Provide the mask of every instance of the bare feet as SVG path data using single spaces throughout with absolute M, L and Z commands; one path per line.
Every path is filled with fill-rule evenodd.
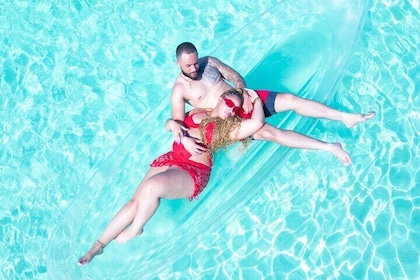
M 328 151 L 332 153 L 334 155 L 341 161 L 344 166 L 347 166 L 351 164 L 352 160 L 348 152 L 343 149 L 341 144 L 339 143 L 331 143 L 330 142 Z
M 125 243 L 136 237 L 138 235 L 142 234 L 143 230 L 138 231 L 130 227 L 121 232 L 115 239 L 118 243 Z
M 85 265 L 91 262 L 92 259 L 97 255 L 99 255 L 103 253 L 103 249 L 105 246 L 102 242 L 98 241 L 95 242 L 95 243 L 87 253 L 78 260 L 79 265 Z
M 358 124 L 358 123 L 367 121 L 375 116 L 375 112 L 373 111 L 370 112 L 366 114 L 346 114 L 346 115 L 343 120 L 343 123 L 347 126 L 345 127 L 351 128 Z

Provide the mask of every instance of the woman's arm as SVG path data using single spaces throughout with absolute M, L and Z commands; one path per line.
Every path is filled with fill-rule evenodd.
M 265 123 L 265 117 L 263 107 L 263 102 L 255 93 L 256 97 L 250 97 L 253 98 L 254 108 L 250 119 L 244 119 L 239 127 L 230 132 L 230 138 L 236 140 L 240 140 L 248 137 L 252 135 L 258 131 Z

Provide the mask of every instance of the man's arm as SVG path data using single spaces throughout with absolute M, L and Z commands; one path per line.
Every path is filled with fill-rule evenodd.
M 185 118 L 185 101 L 183 95 L 182 86 L 175 84 L 172 90 L 171 99 L 172 120 L 174 120 L 174 124 L 173 122 L 170 130 L 173 134 L 176 140 L 177 141 L 181 141 L 180 140 L 184 134 L 185 128 L 183 125 L 183 122 Z
M 185 99 L 184 99 L 182 86 L 175 84 L 172 90 L 171 99 L 171 101 L 172 119 L 181 121 L 183 122 L 185 118 Z
M 245 88 L 246 86 L 245 80 L 243 78 L 238 72 L 229 66 L 218 59 L 214 57 L 209 56 L 208 59 L 209 64 L 213 66 L 218 69 L 224 79 L 232 83 L 235 87 L 236 88 Z
M 250 99 L 249 95 L 245 88 L 246 88 L 246 84 L 244 78 L 235 70 L 229 66 L 218 59 L 214 57 L 209 56 L 208 58 L 208 62 L 214 67 L 216 67 L 221 74 L 224 79 L 232 83 L 235 87 L 236 88 L 241 88 L 245 90 L 243 91 L 244 101 L 242 107 L 244 111 L 245 115 L 251 112 L 253 108 L 253 104 Z

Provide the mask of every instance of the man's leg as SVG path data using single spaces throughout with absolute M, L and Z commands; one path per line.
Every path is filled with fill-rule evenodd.
M 266 123 L 258 132 L 253 135 L 254 140 L 262 140 L 274 142 L 287 147 L 303 149 L 320 150 L 326 151 L 331 153 L 335 156 L 341 161 L 343 165 L 348 166 L 351 162 L 351 158 L 349 154 L 343 149 L 340 143 L 327 143 L 307 136 L 294 131 L 288 130 L 281 130 L 271 125 Z
M 340 121 L 349 128 L 350 128 L 361 122 L 367 121 L 375 115 L 374 111 L 367 114 L 360 114 L 348 113 L 337 110 L 319 102 L 307 99 L 301 98 L 290 93 L 281 93 L 276 95 L 274 105 L 275 110 L 277 113 L 291 110 L 303 116 L 309 117 L 320 118 L 324 118 L 326 119 Z

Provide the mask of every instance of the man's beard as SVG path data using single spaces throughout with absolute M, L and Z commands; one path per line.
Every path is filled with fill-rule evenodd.
M 199 79 L 199 75 L 195 76 L 197 77 L 192 77 L 188 74 L 185 72 L 181 70 L 181 71 L 184 76 L 193 80 L 198 80 Z

